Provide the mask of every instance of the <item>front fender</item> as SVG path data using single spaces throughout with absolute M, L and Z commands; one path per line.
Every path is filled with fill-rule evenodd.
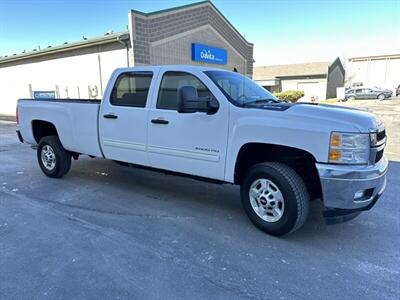
M 225 180 L 229 182 L 234 182 L 234 175 L 236 162 L 240 149 L 245 145 L 249 143 L 253 143 L 270 144 L 294 148 L 308 152 L 319 162 L 326 162 L 328 157 L 330 132 L 317 124 L 311 127 L 307 122 L 295 122 L 286 118 L 281 114 L 282 118 L 272 118 L 243 117 L 239 119 L 231 126 L 232 130 L 228 139 L 228 150 L 225 176 Z

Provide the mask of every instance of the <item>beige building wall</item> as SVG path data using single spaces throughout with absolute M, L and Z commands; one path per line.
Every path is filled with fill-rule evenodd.
M 301 90 L 305 92 L 305 96 L 298 100 L 300 101 L 311 101 L 311 97 L 313 97 L 317 100 L 322 100 L 326 99 L 327 79 L 281 79 L 281 85 L 282 91 L 295 90 Z
M 117 67 L 127 67 L 126 49 L 121 49 L 122 45 L 117 45 L 105 45 L 91 49 L 86 49 L 70 51 L 51 56 L 44 59 L 28 59 L 25 61 L 11 63 L 7 66 L 0 65 L 0 88 L 1 92 L 0 105 L 0 115 L 6 115 L 15 116 L 16 104 L 19 98 L 32 98 L 31 91 L 57 91 L 57 97 L 62 98 L 89 98 L 89 87 L 97 91 L 97 98 L 101 98 L 103 92 L 111 74 Z

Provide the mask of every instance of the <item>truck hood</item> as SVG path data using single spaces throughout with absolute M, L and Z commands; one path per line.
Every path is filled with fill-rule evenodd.
M 382 125 L 382 122 L 373 114 L 358 109 L 332 105 L 297 103 L 285 112 L 295 116 L 306 118 L 317 126 L 324 123 L 328 122 L 331 124 L 337 124 L 338 130 L 355 131 L 366 133 L 377 128 Z

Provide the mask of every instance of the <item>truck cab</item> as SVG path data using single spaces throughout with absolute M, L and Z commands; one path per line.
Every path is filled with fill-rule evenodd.
M 115 72 L 112 77 L 111 82 L 115 82 L 112 88 L 107 89 L 104 99 L 100 111 L 100 119 L 99 126 L 101 146 L 104 156 L 111 159 L 189 174 L 221 180 L 225 180 L 225 165 L 228 130 L 228 117 L 229 103 L 216 100 L 223 95 L 204 72 L 190 72 L 187 67 L 141 67 L 133 71 L 121 69 Z M 205 112 L 182 113 L 178 111 L 179 93 L 181 87 L 191 87 L 195 89 L 198 97 L 213 99 L 218 103 L 218 109 L 212 114 Z
M 235 72 L 212 68 L 180 65 L 176 66 L 148 66 L 118 69 L 112 74 L 101 101 L 74 99 L 37 100 L 21 98 L 18 102 L 19 134 L 21 141 L 37 145 L 37 159 L 42 170 L 47 176 L 60 178 L 67 173 L 71 165 L 71 157 L 76 158 L 83 154 L 110 159 L 128 165 L 144 167 L 215 182 L 241 185 L 241 196 L 244 209 L 252 222 L 268 234 L 281 235 L 294 231 L 302 226 L 307 218 L 309 202 L 315 199 L 321 199 L 325 205 L 324 215 L 327 221 L 333 223 L 353 218 L 363 211 L 371 208 L 382 194 L 386 183 L 385 176 L 388 164 L 383 154 L 386 141 L 384 125 L 374 115 L 354 109 L 333 106 L 301 103 L 288 103 L 278 99 L 247 77 Z

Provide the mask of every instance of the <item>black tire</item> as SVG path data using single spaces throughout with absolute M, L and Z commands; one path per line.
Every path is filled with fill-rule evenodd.
M 68 151 L 64 149 L 58 137 L 56 136 L 46 136 L 41 139 L 38 145 L 37 152 L 37 157 L 39 165 L 44 174 L 49 177 L 54 178 L 60 178 L 67 174 L 70 169 L 71 165 L 71 155 Z M 42 149 L 46 146 L 50 146 L 53 151 L 55 155 L 55 167 L 50 169 L 46 166 L 42 160 Z
M 305 222 L 307 218 L 309 209 L 309 195 L 306 187 L 302 179 L 293 169 L 282 163 L 275 162 L 259 163 L 250 168 L 241 186 L 241 197 L 243 206 L 246 213 L 252 222 L 263 231 L 274 236 L 281 236 L 293 232 L 301 227 Z M 283 213 L 279 220 L 273 222 L 269 222 L 261 218 L 254 210 L 251 203 L 249 194 L 252 183 L 261 178 L 269 180 L 278 187 L 283 197 L 284 207 Z
M 384 98 L 386 98 L 384 94 L 379 94 L 377 98 L 377 99 L 381 101 L 384 100 L 386 99 Z

